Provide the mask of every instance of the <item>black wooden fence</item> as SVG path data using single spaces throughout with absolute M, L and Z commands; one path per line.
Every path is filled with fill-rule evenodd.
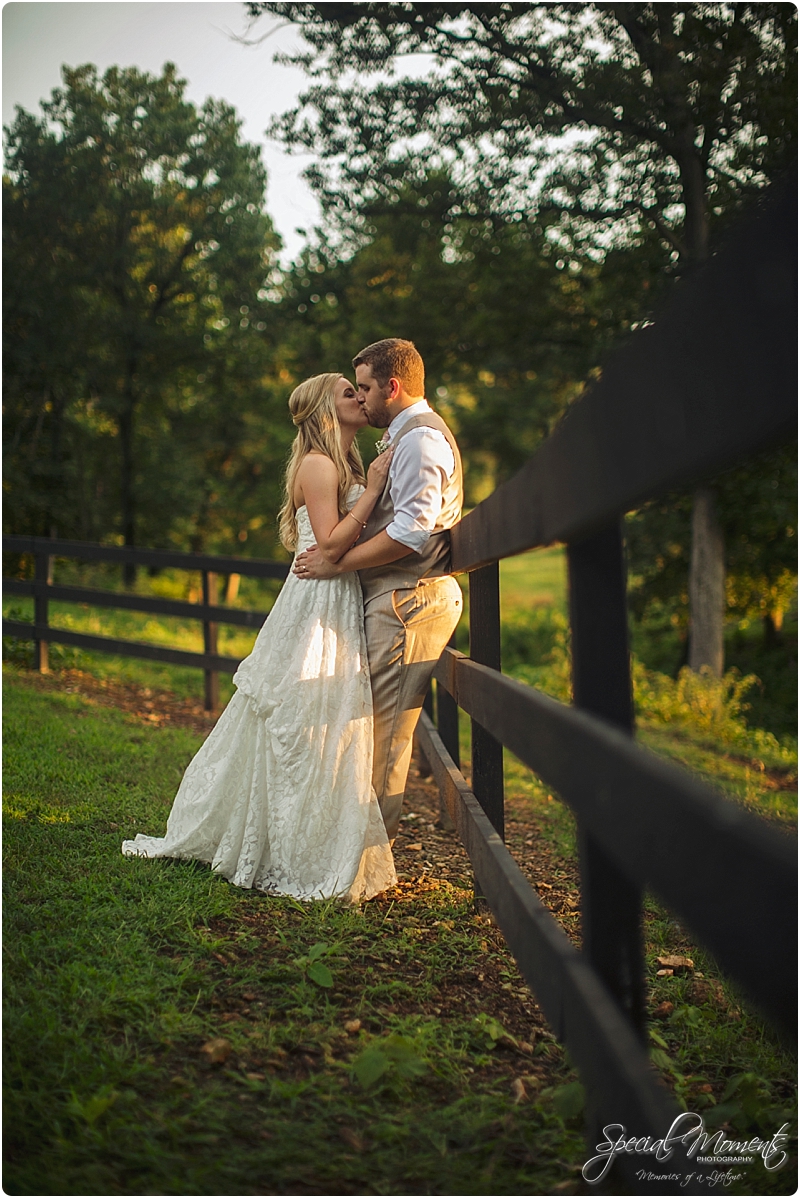
M 439 731 L 424 712 L 418 737 L 475 869 L 476 880 L 557 1037 L 565 1042 L 586 1084 L 590 1130 L 623 1123 L 630 1135 L 662 1137 L 679 1109 L 650 1066 L 645 1045 L 641 906 L 645 888 L 670 907 L 783 1035 L 794 1041 L 797 998 L 797 843 L 679 769 L 634 744 L 622 515 L 648 499 L 701 480 L 793 434 L 796 424 L 796 198 L 793 189 L 776 195 L 703 269 L 681 284 L 653 326 L 636 334 L 519 473 L 463 519 L 453 533 L 453 566 L 470 574 L 470 658 L 448 647 L 436 670 Z M 574 704 L 571 708 L 500 674 L 498 559 L 553 542 L 567 543 Z M 543 906 L 503 844 L 502 745 L 507 746 L 569 804 L 578 819 L 583 948 L 579 953 Z M 458 770 L 458 704 L 472 719 L 472 792 Z M 642 1158 L 627 1158 L 628 1172 L 642 1168 Z
M 3 536 L 3 551 L 34 556 L 34 580 L 3 578 L 3 593 L 34 598 L 34 624 L 3 619 L 3 634 L 34 641 L 34 667 L 43 672 L 48 669 L 48 646 L 51 641 L 97 651 L 204 669 L 205 679 L 205 708 L 213 712 L 219 705 L 219 672 L 234 673 L 240 660 L 217 653 L 218 626 L 221 622 L 259 630 L 268 614 L 218 604 L 218 575 L 236 574 L 254 577 L 285 579 L 289 568 L 285 563 L 214 555 L 117 547 L 37 537 Z M 140 642 L 85 634 L 49 624 L 49 602 L 56 601 L 138 611 L 202 621 L 205 652 L 197 653 Z M 172 568 L 201 573 L 203 601 L 198 604 L 136 594 L 52 583 L 52 561 L 55 557 L 153 568 L 157 570 Z
M 609 1123 L 623 1124 L 630 1135 L 663 1137 L 680 1110 L 649 1064 L 645 1040 L 641 908 L 645 888 L 673 910 L 786 1038 L 794 1040 L 796 1004 L 796 841 L 635 744 L 627 629 L 625 564 L 621 516 L 648 499 L 700 480 L 792 434 L 796 424 L 796 195 L 789 190 L 775 196 L 728 246 L 677 290 L 652 327 L 636 334 L 522 470 L 467 516 L 453 532 L 453 569 L 470 573 L 470 658 L 448 647 L 436 669 L 438 731 L 425 711 L 417 735 L 472 863 L 477 882 L 555 1033 L 566 1044 L 586 1086 L 590 1134 Z M 265 615 L 216 605 L 213 580 L 219 572 L 285 578 L 286 565 L 235 558 L 100 547 L 38 538 L 6 537 L 3 549 L 35 554 L 34 582 L 4 581 L 4 591 L 36 598 L 35 625 L 4 620 L 3 632 L 37 641 L 37 665 L 46 667 L 46 644 L 53 641 L 204 668 L 207 706 L 215 706 L 213 671 L 234 671 L 238 660 L 216 654 L 215 624 L 225 622 L 260 627 Z M 552 542 L 567 543 L 575 706 L 563 705 L 501 674 L 498 560 Z M 507 746 L 573 808 L 579 827 L 583 950 L 577 951 L 528 883 L 503 844 L 502 745 Z M 198 654 L 54 629 L 47 620 L 50 599 L 123 607 L 203 620 L 206 652 Z M 203 605 L 49 584 L 50 555 L 204 571 Z M 458 707 L 472 718 L 472 792 L 458 768 Z M 627 1157 L 619 1165 L 631 1175 L 642 1166 L 641 1158 Z M 636 1193 L 651 1188 L 636 1179 Z M 688 1194 L 708 1186 L 682 1186 Z

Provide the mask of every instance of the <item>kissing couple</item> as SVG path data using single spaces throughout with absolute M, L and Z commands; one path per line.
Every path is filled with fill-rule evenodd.
M 330 898 L 368 899 L 397 884 L 391 847 L 398 830 L 414 732 L 432 671 L 457 624 L 462 604 L 460 586 L 450 574 L 450 530 L 460 517 L 463 496 L 461 460 L 454 436 L 424 398 L 424 364 L 412 342 L 392 337 L 367 346 L 353 360 L 357 386 L 335 372 L 318 375 L 297 386 L 288 402 L 296 433 L 287 469 L 279 529 L 283 545 L 296 552 L 292 569 L 249 655 L 232 678 L 237 690 L 184 775 L 173 804 L 164 839 L 140 835 L 122 845 L 124 855 L 200 859 L 236 885 L 303 900 Z M 379 454 L 365 475 L 355 437 L 366 424 L 385 430 Z

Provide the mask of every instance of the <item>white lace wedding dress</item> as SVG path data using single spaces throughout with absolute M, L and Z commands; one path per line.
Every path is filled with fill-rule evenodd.
M 200 859 L 238 886 L 305 900 L 340 896 L 355 901 L 369 898 L 396 884 L 392 853 L 372 784 L 372 704 L 364 633 L 361 589 L 355 573 L 330 580 L 302 580 L 290 573 L 249 657 L 242 662 L 233 678 L 237 691 L 186 771 L 171 810 L 164 839 L 141 835 L 122 844 L 125 855 Z M 298 552 L 315 542 L 305 506 L 297 512 Z M 362 488 L 354 488 L 348 500 L 353 504 Z

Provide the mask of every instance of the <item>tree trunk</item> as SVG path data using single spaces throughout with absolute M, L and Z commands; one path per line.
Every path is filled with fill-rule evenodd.
M 724 541 L 717 516 L 714 495 L 710 488 L 702 487 L 695 492 L 692 519 L 692 536 L 689 587 L 690 621 L 689 666 L 695 671 L 706 665 L 715 676 L 721 676 L 724 668 L 724 642 L 723 638 L 725 598 Z
M 689 584 L 689 615 L 690 619 L 689 666 L 695 671 L 706 664 L 716 676 L 721 676 L 724 669 L 724 627 L 725 591 L 724 536 L 717 516 L 713 492 L 706 486 L 695 491 L 692 518 L 692 539 Z M 685 207 L 685 223 L 684 236 L 689 268 L 699 266 L 708 259 L 708 221 L 705 172 L 701 159 L 693 146 L 687 143 L 686 154 L 679 163 Z
M 125 546 L 133 547 L 135 542 L 134 457 L 133 449 L 134 409 L 135 401 L 131 388 L 124 398 L 124 405 L 119 417 L 119 429 L 121 456 L 121 507 L 122 529 Z M 136 581 L 136 566 L 132 563 L 126 563 L 123 568 L 123 577 L 125 588 L 133 588 Z

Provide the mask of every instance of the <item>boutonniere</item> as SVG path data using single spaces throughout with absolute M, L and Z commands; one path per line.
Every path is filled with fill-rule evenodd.
M 391 442 L 383 438 L 375 442 L 376 449 L 378 454 L 379 455 L 387 451 L 391 446 Z

